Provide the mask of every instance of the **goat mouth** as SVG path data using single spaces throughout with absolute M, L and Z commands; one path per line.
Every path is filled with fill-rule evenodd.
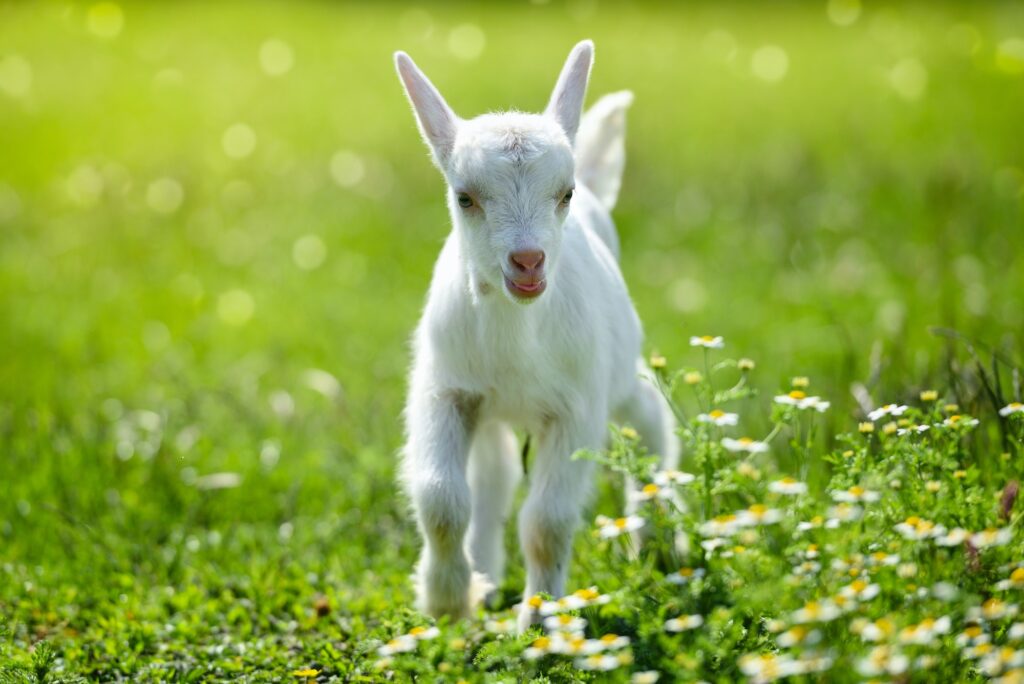
M 505 284 L 507 289 L 515 298 L 526 300 L 534 299 L 544 292 L 546 288 L 546 279 L 542 278 L 532 282 L 523 282 L 517 281 L 505 276 Z

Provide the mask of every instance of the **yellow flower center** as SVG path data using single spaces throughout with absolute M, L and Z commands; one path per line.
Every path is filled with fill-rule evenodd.
M 409 631 L 409 635 L 416 636 L 425 632 L 426 632 L 426 627 L 418 626 L 413 628 Z
M 619 638 L 614 634 L 606 634 L 599 639 L 606 644 L 612 643 Z
M 534 595 L 527 600 L 527 604 L 532 608 L 536 609 L 540 608 L 543 602 L 542 598 L 538 595 Z
M 660 489 L 658 485 L 651 483 L 653 484 L 648 484 L 643 487 L 642 492 L 647 495 L 653 495 L 657 494 Z
M 574 592 L 574 596 L 586 600 L 592 600 L 596 599 L 599 595 L 597 591 L 593 589 L 581 589 Z
M 687 567 L 683 567 L 678 570 L 678 574 L 683 577 L 691 577 L 694 573 L 694 569 Z
M 788 477 L 786 477 L 782 478 L 781 483 L 783 484 L 790 485 L 795 484 L 798 482 L 795 478 L 786 476 Z
M 869 587 L 868 583 L 863 580 L 856 580 L 850 585 L 854 592 L 861 593 Z
M 537 639 L 532 643 L 533 647 L 540 650 L 545 650 L 550 647 L 551 641 L 549 637 L 544 636 Z
M 574 620 L 573 616 L 566 614 L 562 614 L 564 615 L 559 616 L 559 621 L 561 625 L 566 625 L 570 624 Z
M 746 437 L 742 437 L 737 440 L 741 445 L 747 445 L 752 444 L 754 440 L 752 438 Z
M 708 343 L 709 343 L 713 342 L 715 338 L 712 336 L 705 335 L 700 338 L 703 342 Z
M 952 425 L 962 420 L 962 416 L 958 414 L 953 414 L 955 415 L 950 416 L 949 421 Z
M 708 415 L 714 419 L 722 418 L 725 414 L 725 412 L 719 409 L 715 409 L 710 411 Z
M 755 504 L 749 507 L 749 512 L 757 516 L 763 516 L 768 510 L 766 506 L 762 504 Z
M 629 521 L 625 518 L 617 518 L 614 522 L 615 527 L 622 529 L 626 527 Z
M 1024 404 L 1023 404 L 1019 402 L 1011 402 L 1008 406 L 1009 409 L 1014 410 L 1019 410 L 1024 409 Z
M 970 638 L 976 638 L 982 634 L 982 630 L 980 626 L 971 626 L 966 629 L 964 633 Z
M 1024 567 L 1018 567 L 1011 573 L 1010 578 L 1014 583 L 1024 583 Z
M 817 552 L 819 548 L 817 544 L 809 544 L 807 548 L 807 552 Z
M 852 495 L 858 497 L 864 495 L 865 491 L 862 487 L 858 486 L 854 486 L 849 488 L 848 492 Z
M 814 602 L 810 602 L 805 605 L 804 610 L 807 614 L 809 616 L 813 618 L 818 616 L 820 613 L 820 607 L 818 603 Z
M 793 390 L 788 393 L 789 397 L 793 399 L 798 399 L 797 400 L 806 398 L 806 393 L 800 390 Z
M 920 517 L 915 516 L 911 516 L 906 519 L 905 524 L 912 526 L 917 526 L 921 521 Z

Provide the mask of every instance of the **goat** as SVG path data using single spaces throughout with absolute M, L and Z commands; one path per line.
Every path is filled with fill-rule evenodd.
M 394 62 L 433 160 L 445 179 L 452 227 L 435 265 L 425 308 L 414 336 L 414 354 L 405 413 L 406 436 L 400 478 L 413 506 L 424 543 L 416 572 L 418 609 L 434 616 L 467 617 L 487 591 L 502 581 L 505 563 L 503 530 L 522 471 L 514 428 L 525 430 L 537 442 L 528 495 L 519 512 L 518 531 L 528 573 L 517 625 L 524 630 L 538 619 L 527 599 L 543 591 L 556 597 L 564 594 L 574 535 L 591 488 L 593 462 L 571 458 L 577 450 L 605 445 L 609 420 L 634 426 L 648 449 L 673 467 L 679 452 L 673 417 L 661 394 L 642 377 L 649 373 L 641 359 L 642 329 L 618 265 L 619 243 L 609 212 L 617 200 L 624 163 L 625 112 L 633 100 L 628 90 L 604 96 L 580 119 L 593 56 L 593 42 L 582 41 L 571 50 L 543 114 L 505 112 L 460 119 L 408 55 L 397 51 Z

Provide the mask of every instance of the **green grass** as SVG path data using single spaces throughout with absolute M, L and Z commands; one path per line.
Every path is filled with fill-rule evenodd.
M 409 609 L 417 536 L 393 481 L 410 337 L 447 224 L 440 178 L 428 160 L 390 62 L 393 49 L 409 51 L 464 117 L 497 108 L 539 109 L 571 44 L 588 36 L 598 45 L 590 96 L 627 87 L 637 94 L 630 121 L 628 169 L 616 218 L 623 244 L 623 269 L 647 331 L 647 345 L 676 368 L 703 364 L 686 344 L 690 334 L 724 334 L 730 355 L 757 360 L 750 383 L 765 396 L 741 404 L 743 431 L 762 436 L 773 427 L 770 397 L 799 374 L 832 403 L 805 455 L 814 493 L 850 473 L 821 459 L 846 448 L 835 439 L 863 417 L 850 389 L 859 382 L 875 403 L 911 399 L 930 386 L 984 423 L 962 447 L 934 446 L 935 458 L 974 459 L 976 496 L 988 507 L 963 525 L 994 524 L 991 497 L 1021 471 L 1019 446 L 1000 440 L 992 407 L 1017 397 L 1024 309 L 1022 82 L 1024 10 L 1019 3 L 868 5 L 850 27 L 830 23 L 824 3 L 711 3 L 664 8 L 654 4 L 401 5 L 266 2 L 127 4 L 116 37 L 90 31 L 90 4 L 0 3 L 0 620 L 0 657 L 13 666 L 55 655 L 50 676 L 145 680 L 281 679 L 309 665 L 341 680 L 374 680 L 377 645 L 423 620 Z M 482 644 L 478 624 L 454 627 L 472 643 L 456 672 L 471 679 L 520 668 L 519 643 Z M 571 585 L 616 590 L 626 561 L 580 535 Z M 616 613 L 603 626 L 634 630 L 637 661 L 659 667 L 666 646 L 644 635 L 660 612 L 637 624 Z M 784 48 L 789 70 L 777 83 L 755 77 L 750 62 L 766 44 Z M 273 37 L 291 45 L 295 67 L 277 78 L 260 69 L 260 46 Z M 449 49 L 451 30 L 467 22 L 482 29 L 487 41 L 476 59 L 460 59 Z M 932 326 L 952 327 L 977 344 L 998 400 L 990 399 L 965 345 L 930 333 Z M 256 133 L 252 155 L 232 160 L 221 145 L 226 129 L 241 121 Z M 334 182 L 330 160 L 342 149 L 359 155 L 364 177 L 349 187 Z M 593 509 L 614 515 L 621 507 L 615 477 L 604 477 Z M 803 452 L 786 445 L 787 431 L 769 461 L 791 473 Z M 736 651 L 729 662 L 697 659 L 702 677 L 734 677 Z M 502 594 L 511 602 L 523 579 L 517 559 Z M 910 510 L 920 501 L 895 494 L 886 517 Z M 238 487 L 208 488 L 215 473 L 237 473 Z M 722 494 L 720 506 L 748 504 L 752 492 Z M 738 648 L 756 648 L 753 635 L 721 640 Z M 459 659 L 438 645 L 432 664 Z M 764 603 L 733 595 L 749 612 Z M 1003 359 L 989 370 L 989 348 Z

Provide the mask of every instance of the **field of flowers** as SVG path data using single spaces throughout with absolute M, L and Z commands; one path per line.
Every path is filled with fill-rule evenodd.
M 491 681 L 503 681 L 502 674 L 542 681 L 580 681 L 586 672 L 615 673 L 609 681 L 769 681 L 800 676 L 838 681 L 1021 681 L 1024 676 L 1024 562 L 1017 476 L 1024 439 L 1024 404 L 1014 401 L 998 407 L 1008 451 L 985 457 L 971 445 L 974 433 L 987 428 L 937 390 L 923 390 L 911 405 L 891 403 L 872 409 L 830 452 L 817 446 L 816 425 L 831 402 L 812 393 L 808 377 L 793 377 L 791 386 L 773 398 L 773 428 L 765 437 L 746 437 L 742 414 L 748 402 L 763 401 L 747 388 L 754 361 L 719 357 L 722 337 L 691 337 L 691 346 L 704 349 L 703 365 L 672 372 L 660 355 L 651 359 L 663 391 L 673 399 L 690 459 L 685 470 L 665 471 L 638 446 L 638 434 L 627 425 L 613 432 L 608 453 L 579 453 L 643 484 L 629 495 L 641 504 L 636 514 L 597 515 L 584 553 L 584 586 L 564 597 L 536 596 L 529 600 L 544 618 L 540 628 L 517 635 L 512 612 L 486 612 L 478 622 L 440 628 L 424 622 L 392 636 L 376 648 L 372 670 L 390 675 L 444 675 L 473 682 L 486 670 Z M 814 487 L 807 482 L 828 463 L 829 476 Z M 791 455 L 785 469 L 773 454 L 782 447 Z

